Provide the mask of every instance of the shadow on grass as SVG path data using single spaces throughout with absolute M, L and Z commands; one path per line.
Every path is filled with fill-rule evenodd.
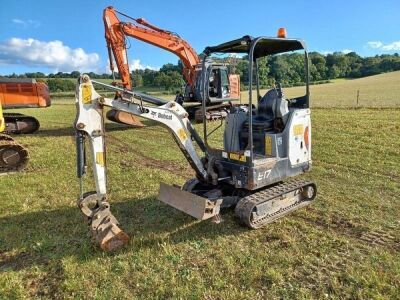
M 75 133 L 71 123 L 71 126 L 67 127 L 59 128 L 50 128 L 52 129 L 41 128 L 38 132 L 33 135 L 37 136 L 50 137 L 69 136 L 73 136 Z M 129 130 L 138 130 L 149 127 L 157 126 L 159 125 L 150 120 L 145 120 L 141 122 L 146 126 L 144 127 L 133 127 L 128 125 L 113 123 L 107 123 L 106 126 L 106 132 L 122 131 Z
M 74 257 L 80 261 L 86 261 L 113 254 L 105 254 L 91 243 L 88 233 L 88 229 L 78 208 L 66 207 L 57 210 L 32 212 L 0 218 L 0 225 L 2 229 L 0 233 L 0 272 L 7 270 L 21 270 L 30 268 L 34 266 L 54 267 L 60 264 L 63 257 Z M 131 238 L 130 244 L 116 254 L 135 251 L 145 248 L 159 249 L 161 243 L 170 243 L 174 244 L 205 239 L 214 239 L 220 235 L 236 235 L 246 229 L 234 223 L 232 213 L 224 214 L 223 217 L 226 221 L 218 225 L 209 221 L 199 222 L 181 212 L 167 206 L 152 198 L 146 198 L 138 200 L 127 199 L 122 202 L 112 203 L 111 210 L 120 222 L 122 228 Z

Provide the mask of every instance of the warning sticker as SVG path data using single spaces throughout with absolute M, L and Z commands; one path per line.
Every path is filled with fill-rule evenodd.
M 98 165 L 103 166 L 105 165 L 104 155 L 104 152 L 96 152 L 96 164 L 100 164 Z
M 229 157 L 230 159 L 239 161 L 246 162 L 246 156 L 238 154 L 239 153 L 229 153 Z
M 184 129 L 182 128 L 180 128 L 177 132 L 178 135 L 181 141 L 185 141 L 187 138 L 187 136 Z
M 92 86 L 89 84 L 84 84 L 86 85 L 82 85 L 82 100 L 83 104 L 91 104 L 92 102 Z
M 270 155 L 271 157 L 272 153 L 272 137 L 270 136 L 266 136 L 265 139 L 265 153 L 266 155 Z
M 304 127 L 303 124 L 297 124 L 299 125 L 294 125 L 293 128 L 293 132 L 295 136 L 300 135 L 302 135 L 304 131 Z

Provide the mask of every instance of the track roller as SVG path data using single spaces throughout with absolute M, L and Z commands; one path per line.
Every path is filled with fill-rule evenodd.
M 310 204 L 314 199 L 316 195 L 316 186 L 314 183 L 301 180 L 292 180 L 294 181 L 284 182 L 246 196 L 239 201 L 235 209 L 235 213 L 241 223 L 253 229 L 259 228 L 293 211 Z

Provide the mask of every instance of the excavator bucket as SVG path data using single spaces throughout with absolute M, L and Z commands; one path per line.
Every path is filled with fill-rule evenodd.
M 102 250 L 108 252 L 113 252 L 121 248 L 126 245 L 129 241 L 129 236 L 123 231 L 118 227 L 118 222 L 112 213 L 110 212 L 109 207 L 101 209 L 95 213 L 90 225 L 91 232 L 93 237 Z
M 222 199 L 218 199 L 214 201 L 191 193 L 180 189 L 174 186 L 171 186 L 161 182 L 158 198 L 161 202 L 165 203 L 175 208 L 200 220 L 205 220 L 213 217 L 219 215 L 220 210 L 220 206 L 222 203 Z
M 113 110 L 111 110 L 107 112 L 106 116 L 108 120 L 112 121 L 117 123 L 130 125 L 134 127 L 142 127 L 146 126 L 139 120 L 139 118 L 131 114 L 125 112 Z
M 97 195 L 93 192 L 89 193 L 85 194 L 83 198 L 78 200 L 78 206 L 83 214 L 84 214 L 89 225 L 91 235 L 96 244 L 100 246 L 100 248 L 107 252 L 114 252 L 129 243 L 129 236 L 119 228 L 119 224 L 117 220 L 110 210 L 110 206 L 108 202 L 104 202 L 99 206 L 93 203 L 97 203 Z

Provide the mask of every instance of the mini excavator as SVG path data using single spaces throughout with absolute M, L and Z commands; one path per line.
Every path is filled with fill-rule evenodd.
M 175 208 L 200 220 L 219 219 L 221 209 L 232 207 L 239 222 L 253 229 L 259 228 L 291 212 L 311 203 L 316 195 L 316 186 L 313 182 L 294 177 L 311 170 L 311 123 L 309 101 L 308 56 L 305 44 L 302 40 L 286 38 L 280 29 L 278 37 L 254 37 L 247 36 L 205 49 L 200 73 L 196 77 L 204 118 L 206 109 L 207 100 L 210 96 L 223 95 L 223 85 L 218 85 L 216 94 L 209 80 L 221 66 L 212 62 L 211 58 L 214 53 L 223 54 L 234 53 L 247 54 L 249 59 L 249 106 L 232 106 L 223 121 L 223 146 L 219 149 L 212 146 L 209 139 L 216 131 L 209 128 L 210 124 L 204 121 L 202 137 L 189 120 L 187 111 L 176 101 L 166 102 L 152 96 L 97 82 L 90 79 L 88 75 L 82 75 L 78 80 L 76 91 L 77 116 L 75 121 L 77 153 L 77 173 L 81 187 L 78 206 L 88 222 L 92 236 L 98 245 L 105 251 L 113 251 L 128 243 L 129 236 L 120 228 L 117 220 L 111 212 L 108 200 L 106 180 L 106 144 L 103 112 L 107 108 L 148 119 L 163 125 L 169 130 L 173 138 L 196 174 L 195 178 L 190 179 L 180 188 L 161 183 L 158 199 Z M 258 61 L 263 57 L 292 51 L 304 51 L 304 61 L 306 89 L 304 96 L 290 99 L 286 97 L 283 90 L 279 84 L 261 96 L 258 79 Z M 86 161 L 85 139 L 90 145 L 90 153 L 96 190 L 92 192 L 84 192 L 84 179 L 86 168 Z M 100 96 L 94 88 L 94 84 L 100 84 L 112 90 L 122 92 L 119 98 L 110 99 Z M 257 92 L 256 100 L 252 92 L 254 85 Z M 202 158 L 196 150 L 195 145 L 202 153 Z
M 6 173 L 19 171 L 25 168 L 26 164 L 28 163 L 29 157 L 27 149 L 18 143 L 9 135 L 4 133 L 6 128 L 6 122 L 3 116 L 2 107 L 0 104 L 0 175 Z
M 126 37 L 131 37 L 160 48 L 170 52 L 178 56 L 183 65 L 183 75 L 186 81 L 186 85 L 184 94 L 178 94 L 176 101 L 182 105 L 190 102 L 185 108 L 189 114 L 190 119 L 194 119 L 199 122 L 203 122 L 201 104 L 202 100 L 200 78 L 201 70 L 202 66 L 200 57 L 187 41 L 183 39 L 177 34 L 158 27 L 141 18 L 136 19 L 116 10 L 110 6 L 105 9 L 103 13 L 104 28 L 110 64 L 110 70 L 114 72 L 114 59 L 123 83 L 119 84 L 125 89 L 132 90 L 132 86 L 130 78 L 129 63 L 127 55 Z M 206 110 L 205 115 L 207 120 L 214 120 L 223 118 L 227 115 L 225 108 L 229 106 L 228 102 L 238 100 L 240 96 L 240 76 L 228 73 L 227 66 L 221 63 L 219 64 L 213 63 L 213 70 L 214 73 L 212 79 L 214 86 L 210 88 L 210 95 L 206 100 Z M 107 118 L 115 122 L 125 123 L 136 126 L 141 125 L 138 120 L 129 116 L 125 113 L 114 110 L 110 110 L 107 114 Z M 132 22 L 124 22 L 119 19 L 118 14 L 127 18 Z M 221 94 L 217 94 L 220 90 Z
M 51 104 L 50 96 L 48 87 L 45 83 L 36 81 L 36 79 L 24 78 L 8 78 L 2 77 L 0 80 L 0 103 L 4 109 L 35 108 L 42 108 L 49 107 Z M 4 113 L 3 115 L 5 122 L 5 126 L 4 133 L 9 134 L 28 134 L 33 133 L 39 130 L 40 124 L 38 120 L 34 117 L 18 113 Z

